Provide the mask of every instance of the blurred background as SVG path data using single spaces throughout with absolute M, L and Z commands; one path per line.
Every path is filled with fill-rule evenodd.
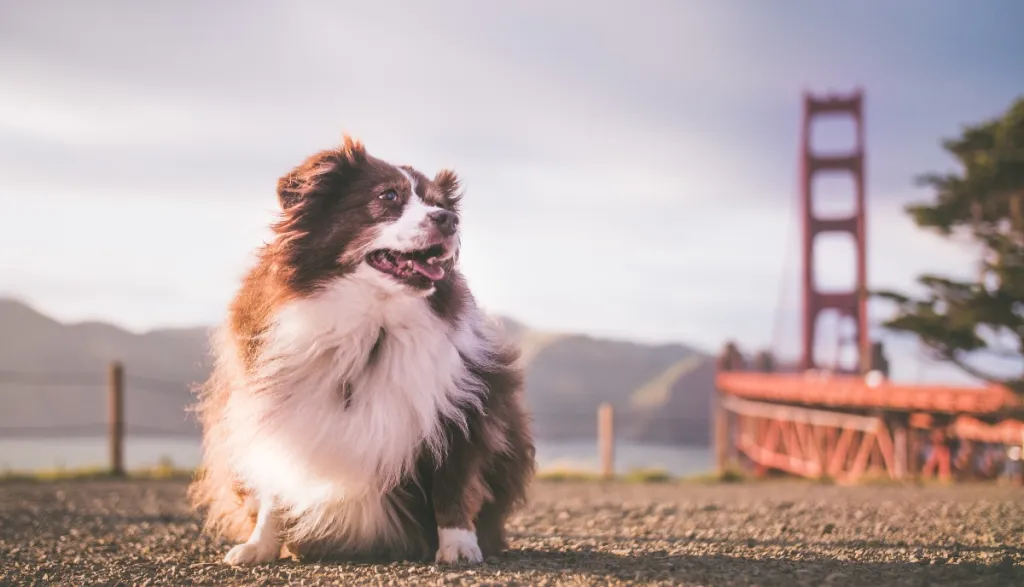
M 123 362 L 128 468 L 167 462 L 189 468 L 198 462 L 198 432 L 191 415 L 189 385 L 205 378 L 207 329 L 218 322 L 276 211 L 274 181 L 308 154 L 337 144 L 344 130 L 362 139 L 374 155 L 432 172 L 445 165 L 455 168 L 466 186 L 462 267 L 481 304 L 502 318 L 523 346 L 528 371 L 527 400 L 535 416 L 542 467 L 596 467 L 596 409 L 602 401 L 615 406 L 617 468 L 661 467 L 682 475 L 708 470 L 716 355 L 726 341 L 792 358 L 800 352 L 800 137 L 803 93 L 864 92 L 868 283 L 871 288 L 922 293 L 916 277 L 929 272 L 965 279 L 977 275 L 978 246 L 920 229 L 904 208 L 934 198 L 934 190 L 914 185 L 916 175 L 956 169 L 942 142 L 970 125 L 1002 115 L 1024 91 L 1024 4 L 1010 0 L 970 4 L 951 0 L 849 3 L 732 1 L 386 2 L 67 2 L 0 3 L 0 467 L 9 471 L 101 465 L 107 461 L 107 363 Z M 916 337 L 883 329 L 892 307 L 874 300 L 869 307 L 872 340 L 884 341 L 893 381 L 974 384 L 978 380 L 924 352 Z M 856 252 L 850 238 L 834 238 L 821 243 L 815 267 L 823 287 L 850 288 Z M 855 139 L 852 124 L 816 126 L 815 145 L 842 149 Z M 825 206 L 848 206 L 849 183 L 825 178 L 816 188 Z M 821 354 L 832 354 L 836 336 L 820 336 Z

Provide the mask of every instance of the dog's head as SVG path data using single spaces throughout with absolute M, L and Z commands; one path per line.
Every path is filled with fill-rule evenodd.
M 282 220 L 274 225 L 281 262 L 295 287 L 303 289 L 356 272 L 364 265 L 373 271 L 367 272 L 376 284 L 387 290 L 426 295 L 453 270 L 460 244 L 458 205 L 460 198 L 458 177 L 450 170 L 442 170 L 432 180 L 409 166 L 396 166 L 369 155 L 362 144 L 346 136 L 342 147 L 314 154 L 278 181 L 278 198 L 283 215 Z

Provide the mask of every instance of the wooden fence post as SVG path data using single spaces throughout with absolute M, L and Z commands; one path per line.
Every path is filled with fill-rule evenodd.
M 123 476 L 125 472 L 123 462 L 124 450 L 124 372 L 121 362 L 114 361 L 109 364 L 108 377 L 108 408 L 110 473 L 115 476 Z
M 605 402 L 600 405 L 598 409 L 598 443 L 601 473 L 601 477 L 606 480 L 613 479 L 615 474 L 614 465 L 614 415 L 613 406 L 609 403 Z

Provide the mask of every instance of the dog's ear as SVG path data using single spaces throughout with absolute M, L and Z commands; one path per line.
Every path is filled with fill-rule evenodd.
M 308 195 L 313 192 L 320 183 L 322 177 L 328 174 L 355 168 L 363 164 L 367 156 L 364 144 L 345 133 L 341 148 L 321 152 L 309 157 L 301 164 L 280 178 L 277 183 L 277 197 L 282 210 L 287 210 L 303 200 Z
M 441 191 L 445 198 L 453 204 L 457 204 L 461 199 L 463 195 L 461 191 L 461 182 L 453 170 L 447 169 L 443 169 L 435 175 L 434 182 Z

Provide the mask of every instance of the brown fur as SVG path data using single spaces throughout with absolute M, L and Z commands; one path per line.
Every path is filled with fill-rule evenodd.
M 253 528 L 256 510 L 248 501 L 249 491 L 234 477 L 227 459 L 219 449 L 226 433 L 220 421 L 230 394 L 243 392 L 245 373 L 234 373 L 227 365 L 239 362 L 248 373 L 254 367 L 261 352 L 260 338 L 274 313 L 286 303 L 314 292 L 322 284 L 354 270 L 362 259 L 347 257 L 345 252 L 357 249 L 369 225 L 390 213 L 369 196 L 373 187 L 400 180 L 391 166 L 367 154 L 364 145 L 346 136 L 342 147 L 315 154 L 280 179 L 277 187 L 282 216 L 273 226 L 274 239 L 258 251 L 256 265 L 248 272 L 230 306 L 222 337 L 213 344 L 219 353 L 235 353 L 236 357 L 219 358 L 211 377 L 199 388 L 197 410 L 204 433 L 202 465 L 188 492 L 193 506 L 205 510 L 205 529 L 236 542 L 246 541 Z M 439 463 L 421 455 L 415 478 L 411 477 L 392 492 L 391 499 L 402 503 L 408 515 L 407 531 L 414 546 L 410 551 L 385 553 L 391 558 L 428 557 L 438 548 L 437 527 L 475 528 L 485 557 L 499 552 L 507 546 L 503 526 L 508 515 L 526 500 L 526 489 L 534 471 L 534 447 L 521 397 L 523 378 L 518 361 L 518 349 L 506 345 L 496 349 L 488 365 L 475 365 L 464 356 L 468 369 L 487 384 L 483 412 L 467 411 L 468 435 L 452 423 L 445 423 L 450 445 L 446 457 Z M 453 259 L 447 262 L 446 275 L 428 301 L 432 310 L 442 319 L 453 324 L 473 298 Z M 462 195 L 458 178 L 451 170 L 443 170 L 430 180 L 412 168 L 405 168 L 417 178 L 418 195 L 426 201 L 457 213 Z M 315 557 L 345 555 L 332 550 L 330 544 L 292 544 L 285 545 L 290 552 Z M 386 344 L 388 334 L 383 330 L 377 344 Z

